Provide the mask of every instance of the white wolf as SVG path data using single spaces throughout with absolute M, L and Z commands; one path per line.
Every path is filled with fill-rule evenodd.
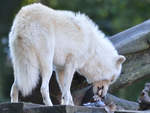
M 42 82 L 41 89 L 41 93 L 43 98 L 43 102 L 47 105 L 53 105 L 49 96 L 49 81 L 51 77 L 53 69 L 57 74 L 57 81 L 62 93 L 62 97 L 61 104 L 70 105 L 74 105 L 70 90 L 72 80 L 75 70 L 85 77 L 89 83 L 93 83 L 93 89 L 94 93 L 98 93 L 102 97 L 106 95 L 109 85 L 117 79 L 121 72 L 122 64 L 125 60 L 125 56 L 119 55 L 113 45 L 89 18 L 83 14 L 78 13 L 76 14 L 70 11 L 65 11 L 55 10 L 47 7 L 39 3 L 34 3 L 36 4 L 29 5 L 22 8 L 16 16 L 11 31 L 9 35 L 9 44 L 12 60 L 14 71 L 14 82 L 11 89 L 11 102 L 18 102 L 18 91 L 21 91 L 24 96 L 25 96 L 32 92 L 32 89 L 35 88 L 39 78 L 39 73 L 41 73 Z

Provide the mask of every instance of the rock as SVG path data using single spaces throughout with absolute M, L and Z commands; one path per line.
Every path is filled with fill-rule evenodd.
M 1 104 L 0 105 L 0 113 L 23 113 L 23 103 L 3 103 Z
M 150 113 L 150 111 L 140 111 L 128 110 L 123 110 L 121 111 L 117 111 L 114 113 Z
M 38 104 L 26 103 L 1 103 L 0 106 L 0 113 L 108 113 L 105 109 L 96 107 L 92 107 L 76 106 L 69 106 L 63 105 L 47 106 Z M 121 111 L 117 111 L 114 113 L 150 113 L 150 111 L 135 111 L 127 110 L 123 110 Z
M 91 107 L 75 106 L 58 105 L 52 106 L 48 106 L 36 104 L 28 103 L 1 103 L 0 106 L 0 113 L 107 113 L 104 108 Z

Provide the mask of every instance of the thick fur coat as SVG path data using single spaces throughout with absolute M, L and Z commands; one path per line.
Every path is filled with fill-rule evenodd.
M 33 88 L 35 88 L 37 83 L 39 79 L 39 72 L 42 79 L 41 91 L 44 103 L 47 105 L 52 105 L 49 95 L 49 81 L 51 77 L 53 69 L 55 70 L 57 75 L 57 81 L 60 87 L 62 94 L 62 104 L 67 104 L 73 105 L 72 97 L 70 91 L 71 84 L 74 72 L 76 71 L 80 73 L 87 78 L 87 82 L 94 84 L 93 91 L 97 94 L 99 87 L 102 87 L 102 92 L 101 90 L 100 96 L 105 96 L 107 92 L 109 85 L 117 79 L 121 72 L 122 64 L 125 60 L 125 57 L 118 54 L 116 50 L 112 44 L 98 28 L 88 17 L 83 14 L 78 13 L 74 13 L 70 11 L 65 11 L 55 10 L 38 3 L 36 3 L 24 7 L 21 9 L 14 20 L 13 25 L 11 31 L 9 35 L 9 45 L 13 64 L 14 72 L 14 82 L 12 86 L 11 93 L 11 102 L 18 102 L 18 91 L 20 90 L 24 96 L 25 96 L 31 93 Z

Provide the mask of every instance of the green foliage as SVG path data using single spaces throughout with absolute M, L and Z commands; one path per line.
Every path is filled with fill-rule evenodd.
M 23 5 L 30 4 L 36 2 L 41 2 L 55 9 L 67 10 L 71 10 L 77 12 L 85 13 L 86 14 L 94 21 L 95 21 L 106 34 L 111 35 L 122 31 L 126 29 L 142 22 L 150 17 L 150 14 L 148 13 L 150 9 L 149 4 L 150 6 L 150 4 L 149 0 L 126 0 L 24 0 L 23 3 Z
M 22 6 L 29 4 L 31 4 L 37 2 L 37 0 L 23 0 L 22 2 Z
M 147 0 L 138 1 L 136 0 L 95 0 L 54 0 L 50 0 L 49 5 L 50 6 L 53 8 L 58 9 L 71 10 L 73 11 L 85 13 L 97 23 L 100 27 L 104 31 L 109 35 L 116 34 L 114 33 L 120 32 L 126 29 L 142 22 L 150 17 L 150 14 L 148 13 L 150 9 L 149 4 L 150 6 L 150 2 Z

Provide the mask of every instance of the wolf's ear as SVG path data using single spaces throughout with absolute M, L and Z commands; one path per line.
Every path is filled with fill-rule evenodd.
M 119 65 L 123 63 L 123 61 L 124 63 L 126 59 L 123 55 L 119 55 L 119 57 L 117 59 L 117 65 Z

